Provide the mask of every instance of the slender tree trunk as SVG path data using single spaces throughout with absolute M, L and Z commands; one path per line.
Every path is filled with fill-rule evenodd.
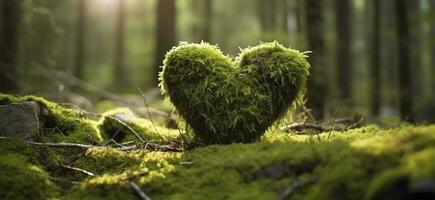
M 324 29 L 323 6 L 323 1 L 315 0 L 305 0 L 304 9 L 305 19 L 306 25 L 305 25 L 308 43 L 308 49 L 312 51 L 313 53 L 309 55 L 309 60 L 311 64 L 311 75 L 308 80 L 308 91 L 307 95 L 308 101 L 308 105 L 312 110 L 313 115 L 317 119 L 323 118 L 324 114 L 325 102 L 325 98 L 327 93 L 326 89 L 327 83 L 325 72 L 325 60 Z
M 276 0 L 258 0 L 258 11 L 260 20 L 260 24 L 263 32 L 271 32 L 275 30 L 276 26 Z
M 435 20 L 432 20 L 430 26 L 430 37 L 429 41 L 431 45 L 430 44 L 431 54 L 431 63 L 430 61 L 431 67 L 430 67 L 432 75 L 431 78 L 431 91 L 435 91 Z M 431 0 L 428 0 L 429 5 L 431 13 L 434 13 L 435 11 L 435 1 Z
M 77 0 L 77 9 L 76 40 L 76 47 L 75 54 L 74 69 L 73 73 L 76 78 L 84 80 L 84 72 L 85 52 L 85 40 L 86 34 L 85 36 L 86 27 L 85 29 L 86 23 L 86 0 Z
M 411 70 L 413 77 L 420 77 L 412 80 L 413 84 L 412 90 L 413 92 L 413 96 L 415 100 L 422 98 L 424 89 L 425 78 L 422 73 L 423 69 L 421 43 L 422 26 L 420 16 L 420 6 L 421 0 L 407 0 L 408 16 L 409 24 L 408 24 L 410 32 L 410 49 L 412 50 L 410 53 L 410 63 L 412 63 L 412 67 Z
M 0 15 L 2 22 L 0 22 L 0 63 L 0 92 L 11 93 L 16 92 L 18 89 L 16 69 L 17 67 L 17 62 L 16 58 L 18 51 L 18 28 L 20 21 L 20 1 L 14 0 L 2 0 L 0 4 L 2 4 L 0 8 L 1 10 Z
M 116 37 L 115 42 L 116 48 L 115 46 L 114 65 L 113 74 L 114 86 L 115 88 L 119 88 L 124 85 L 128 84 L 124 68 L 124 56 L 125 50 L 124 46 L 125 20 L 125 5 L 124 0 L 118 0 L 118 9 L 116 27 Z
M 338 79 L 337 77 L 338 82 L 339 94 L 340 98 L 348 101 L 351 100 L 352 73 L 351 60 L 352 59 L 351 46 L 351 0 L 335 0 L 335 10 L 337 38 L 337 51 L 336 58 L 338 69 Z
M 211 38 L 211 33 L 212 15 L 212 0 L 203 0 L 204 2 L 204 22 L 203 29 L 202 40 L 207 41 L 205 42 L 210 42 Z
M 373 116 L 379 116 L 380 112 L 380 101 L 381 81 L 380 70 L 381 66 L 380 61 L 380 50 L 381 46 L 380 33 L 380 20 L 381 22 L 380 15 L 380 0 L 372 0 L 373 9 L 373 22 L 372 39 L 371 62 L 371 92 L 370 96 L 371 102 L 371 112 Z
M 153 78 L 156 87 L 158 83 L 158 75 L 160 71 L 160 67 L 167 51 L 171 49 L 175 44 L 175 11 L 176 13 L 175 6 L 175 0 L 158 0 L 157 7 L 157 23 L 156 21 L 157 29 L 156 53 Z
M 281 17 L 282 19 L 281 25 L 282 29 L 283 32 L 286 33 L 288 32 L 288 18 L 289 12 L 288 14 L 289 6 L 288 1 L 286 0 L 281 0 L 281 3 L 277 5 L 280 7 L 281 7 L 282 13 Z
M 396 0 L 396 27 L 398 47 L 398 53 L 399 61 L 398 65 L 399 71 L 399 105 L 400 115 L 402 120 L 410 122 L 414 122 L 413 107 L 412 79 L 411 69 L 410 64 L 410 37 L 408 13 L 407 4 L 407 0 Z

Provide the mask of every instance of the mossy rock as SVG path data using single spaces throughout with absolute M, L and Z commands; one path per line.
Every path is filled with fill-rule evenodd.
M 28 101 L 35 102 L 40 106 L 41 110 L 40 114 L 38 117 L 40 125 L 42 130 L 41 134 L 34 136 L 34 139 L 39 141 L 54 142 L 71 142 L 91 144 L 98 144 L 102 142 L 102 139 L 99 131 L 96 127 L 97 123 L 82 116 L 80 112 L 76 110 L 66 108 L 58 104 L 46 100 L 40 97 L 30 96 L 17 97 L 0 93 L 0 105 L 5 105 L 15 103 L 27 102 Z
M 168 52 L 163 63 L 163 70 L 160 76 L 162 92 L 167 94 L 179 112 L 194 131 L 197 141 L 206 144 L 225 144 L 238 142 L 247 143 L 255 141 L 278 119 L 285 113 L 292 104 L 304 91 L 309 68 L 309 64 L 306 60 L 306 55 L 296 50 L 286 48 L 276 42 L 261 44 L 255 47 L 243 49 L 238 57 L 233 60 L 228 56 L 224 55 L 217 47 L 206 43 L 196 44 L 182 43 Z

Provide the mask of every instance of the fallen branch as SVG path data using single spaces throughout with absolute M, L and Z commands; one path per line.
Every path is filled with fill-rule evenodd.
M 297 180 L 295 180 L 293 184 L 288 188 L 281 193 L 278 197 L 277 199 L 279 200 L 283 200 L 287 199 L 296 191 L 302 187 L 310 183 L 311 183 L 316 180 L 316 177 L 312 177 L 301 181 Z
M 185 150 L 183 149 L 175 146 L 169 145 L 162 145 L 154 143 L 148 142 L 141 143 L 129 146 L 114 147 L 102 146 L 91 145 L 75 143 L 45 143 L 29 141 L 25 141 L 26 143 L 31 144 L 37 146 L 45 147 L 70 148 L 78 148 L 86 150 L 92 148 L 112 148 L 127 152 L 135 150 L 142 149 L 153 151 L 175 152 L 181 152 Z M 0 137 L 0 139 L 13 139 L 10 137 Z
M 61 165 L 62 168 L 69 169 L 75 171 L 80 172 L 86 175 L 91 176 L 95 176 L 95 174 L 83 169 L 75 167 L 65 165 Z
M 365 119 L 364 115 L 359 117 L 359 118 L 354 117 L 354 118 L 347 117 L 345 118 L 340 118 L 335 120 L 330 123 L 325 124 L 307 123 L 306 122 L 302 123 L 295 123 L 291 124 L 281 127 L 281 130 L 286 131 L 290 130 L 291 131 L 295 131 L 300 132 L 308 130 L 315 130 L 319 132 L 341 131 L 345 131 L 351 129 L 356 128 L 360 126 L 364 123 Z M 337 123 L 351 123 L 343 128 L 337 128 L 333 125 Z M 330 128 L 325 128 L 326 124 L 327 125 L 331 123 Z
M 312 123 L 294 123 L 292 124 L 291 124 L 281 127 L 281 130 L 285 130 L 284 131 L 288 130 L 301 131 L 307 129 L 314 129 L 321 132 L 329 130 L 320 125 Z
M 137 195 L 143 200 L 151 200 L 151 198 L 145 194 L 137 184 L 131 181 L 129 183 L 130 186 Z
M 176 147 L 169 145 L 161 145 L 154 143 L 147 142 L 147 143 L 131 145 L 131 146 L 122 147 L 118 148 L 118 149 L 122 151 L 126 151 L 126 152 L 140 149 L 144 149 L 154 151 L 174 152 L 180 152 L 184 151 L 182 148 Z

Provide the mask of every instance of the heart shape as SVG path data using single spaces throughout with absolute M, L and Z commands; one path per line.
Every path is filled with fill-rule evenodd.
M 309 64 L 306 60 L 306 55 L 296 50 L 286 48 L 276 42 L 272 42 L 241 50 L 239 56 L 233 60 L 229 56 L 225 56 L 216 46 L 205 43 L 198 44 L 182 43 L 168 52 L 163 63 L 163 70 L 160 75 L 160 86 L 163 93 L 168 95 L 170 100 L 195 133 L 195 139 L 205 144 L 226 144 L 238 142 L 246 143 L 255 141 L 279 118 L 287 111 L 296 98 L 304 92 L 307 78 L 309 74 Z

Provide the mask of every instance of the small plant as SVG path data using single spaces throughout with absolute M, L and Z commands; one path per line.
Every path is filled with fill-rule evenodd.
M 265 131 L 269 127 L 286 112 L 295 100 L 304 93 L 307 78 L 309 74 L 309 64 L 306 60 L 307 55 L 296 50 L 286 48 L 276 42 L 272 42 L 241 50 L 240 55 L 233 60 L 229 56 L 225 56 L 216 46 L 205 43 L 197 44 L 182 43 L 168 52 L 163 63 L 163 70 L 160 75 L 162 92 L 167 94 L 174 105 L 185 120 L 192 128 L 195 134 L 195 141 L 206 144 L 226 144 L 238 142 L 249 143 L 257 140 Z

